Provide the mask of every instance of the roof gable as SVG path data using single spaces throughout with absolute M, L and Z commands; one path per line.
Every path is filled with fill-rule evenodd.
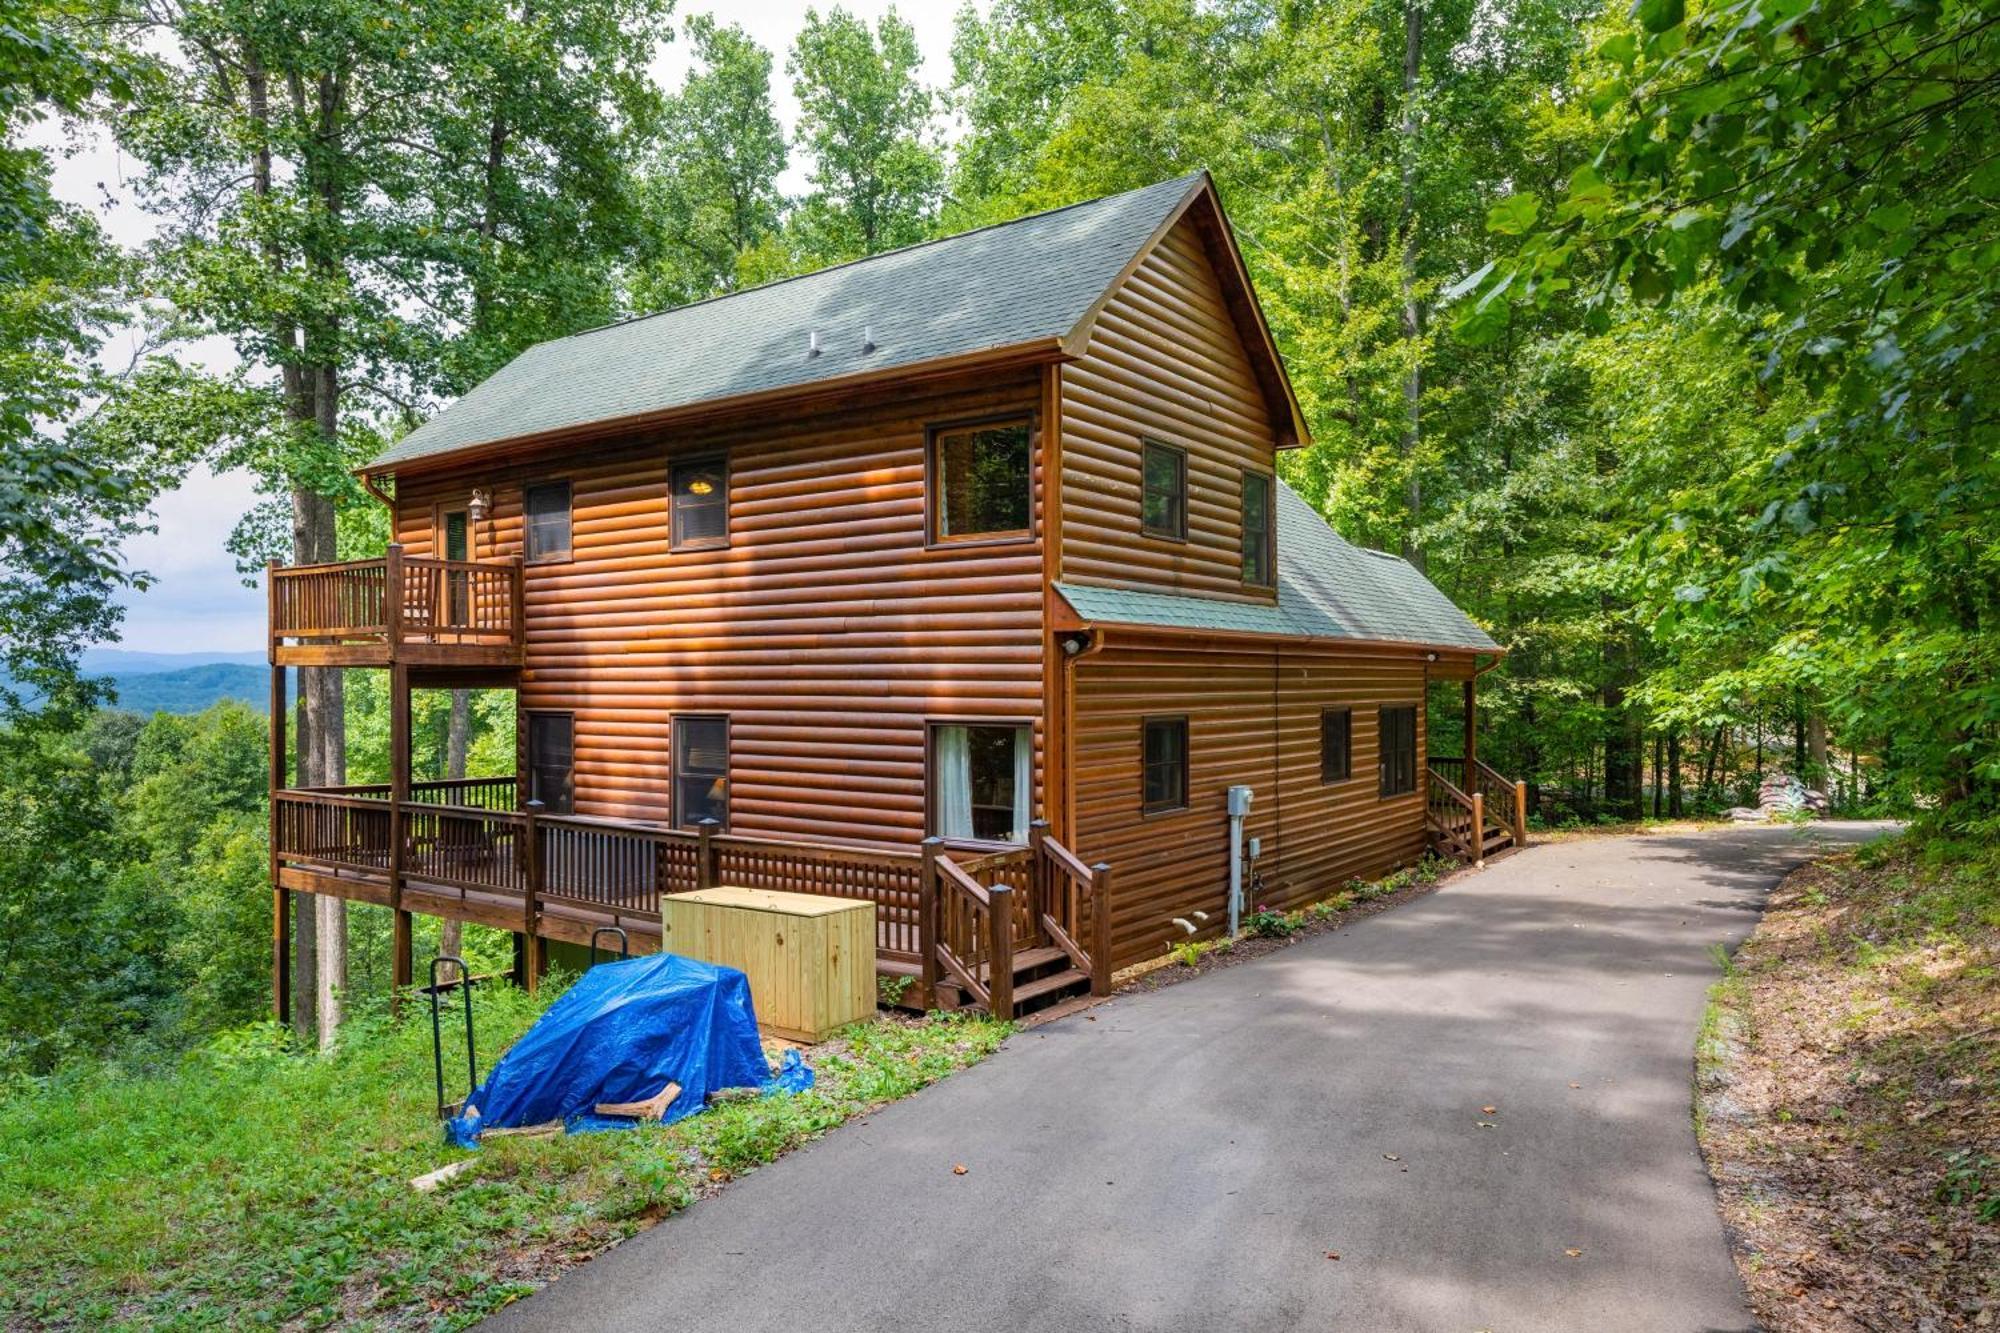
M 1198 174 L 949 237 L 535 345 L 376 458 L 365 470 L 378 472 L 461 452 L 763 395 L 833 386 L 847 380 L 1040 343 L 1052 358 L 1116 283 L 1193 200 L 1213 192 L 1206 173 Z

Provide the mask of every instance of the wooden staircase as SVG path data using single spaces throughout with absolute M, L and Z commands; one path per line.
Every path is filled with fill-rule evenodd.
M 1083 993 L 1110 994 L 1109 896 L 1111 871 L 1108 865 L 1087 866 L 1048 834 L 1044 822 L 1033 823 L 1027 848 L 957 862 L 947 855 L 939 838 L 925 841 L 920 909 L 921 993 L 943 1008 L 975 1005 L 1004 1020 L 1058 1005 Z
M 1091 978 L 1088 973 L 1077 968 L 1064 950 L 1051 945 L 1028 948 L 1013 955 L 1012 1015 L 1018 1018 L 1091 992 Z M 965 990 L 948 982 L 940 982 L 939 1008 L 957 1008 L 969 1002 L 970 996 Z M 990 965 L 980 967 L 977 976 L 982 983 L 987 983 Z
M 1427 762 L 1426 829 L 1431 851 L 1472 864 L 1482 864 L 1486 858 L 1526 844 L 1526 783 L 1508 779 L 1476 758 L 1433 757 Z

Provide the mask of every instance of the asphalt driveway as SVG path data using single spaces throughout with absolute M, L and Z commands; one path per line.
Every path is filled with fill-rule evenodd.
M 1750 930 L 1765 892 L 1821 840 L 1856 842 L 1882 826 L 1826 824 L 1807 832 L 1764 827 L 1535 846 L 1378 918 L 1159 992 L 1122 999 L 1017 1036 L 995 1058 L 766 1168 L 567 1276 L 486 1324 L 491 1330 L 760 1330 L 987 1329 L 1732 1330 L 1753 1328 L 1690 1127 L 1691 1049 L 1716 958 Z

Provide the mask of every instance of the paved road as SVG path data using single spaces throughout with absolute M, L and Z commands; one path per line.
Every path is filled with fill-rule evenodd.
M 1399 909 L 1262 959 L 1027 1031 L 992 1059 L 754 1175 L 580 1269 L 488 1323 L 489 1330 L 861 1330 L 1328 1329 L 1381 1330 L 1736 1330 L 1753 1328 L 1689 1124 L 1691 1048 L 1718 946 L 1746 935 L 1766 890 L 1814 846 L 1794 830 L 1761 828 L 1532 847 Z M 1859 841 L 1880 826 L 1820 825 L 1819 838 Z

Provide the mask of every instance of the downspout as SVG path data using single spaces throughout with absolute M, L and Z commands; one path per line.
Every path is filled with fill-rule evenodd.
M 357 473 L 363 487 L 368 493 L 388 508 L 393 519 L 395 512 L 395 499 L 382 490 L 374 474 L 363 471 Z

